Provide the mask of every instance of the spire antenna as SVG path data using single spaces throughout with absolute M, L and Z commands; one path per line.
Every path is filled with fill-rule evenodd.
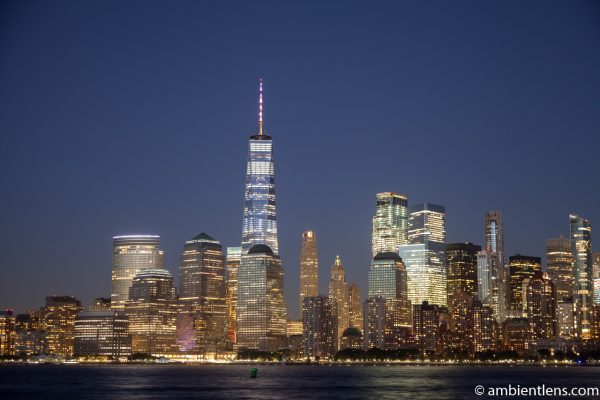
M 263 99 L 262 78 L 260 78 L 259 83 L 259 136 L 262 136 L 263 132 Z

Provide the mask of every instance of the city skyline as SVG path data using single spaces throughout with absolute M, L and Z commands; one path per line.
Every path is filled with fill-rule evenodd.
M 6 88 L 0 96 L 7 106 L 0 111 L 1 120 L 4 198 L 0 270 L 9 277 L 0 284 L 0 308 L 10 307 L 19 312 L 40 306 L 47 295 L 72 295 L 89 305 L 93 298 L 110 295 L 111 239 L 114 235 L 159 234 L 167 268 L 177 282 L 179 259 L 185 241 L 199 232 L 208 232 L 226 247 L 239 245 L 242 189 L 247 137 L 254 131 L 255 81 L 263 76 L 268 94 L 267 125 L 277 144 L 278 223 L 288 311 L 297 318 L 300 233 L 312 229 L 318 236 L 321 266 L 330 266 L 339 252 L 349 281 L 358 283 L 363 294 L 367 292 L 374 194 L 388 190 L 407 195 L 410 205 L 430 202 L 447 207 L 447 243 L 468 242 L 483 246 L 481 219 L 487 209 L 500 209 L 503 214 L 506 257 L 519 253 L 544 258 L 546 239 L 569 235 L 567 217 L 571 212 L 598 224 L 598 191 L 591 183 L 600 167 L 592 152 L 599 120 L 592 112 L 599 101 L 598 54 L 586 52 L 595 42 L 580 8 L 559 6 L 560 12 L 544 8 L 549 19 L 536 34 L 528 31 L 528 16 L 516 22 L 516 35 L 498 39 L 494 27 L 519 10 L 489 5 L 475 9 L 492 24 L 480 39 L 470 38 L 474 48 L 493 38 L 522 52 L 535 48 L 534 55 L 521 54 L 522 65 L 506 61 L 507 49 L 497 45 L 477 59 L 456 43 L 429 36 L 399 46 L 408 57 L 400 57 L 376 47 L 369 51 L 360 46 L 337 50 L 342 60 L 354 60 L 357 55 L 385 57 L 402 72 L 399 78 L 385 69 L 379 78 L 374 67 L 362 60 L 342 73 L 330 66 L 321 71 L 307 64 L 305 74 L 292 74 L 296 80 L 288 80 L 292 51 L 276 57 L 278 38 L 258 32 L 264 39 L 260 55 L 250 56 L 247 70 L 228 79 L 213 71 L 187 69 L 204 58 L 184 57 L 178 52 L 167 52 L 186 66 L 174 69 L 195 82 L 187 89 L 173 76 L 173 65 L 160 62 L 135 81 L 137 63 L 154 59 L 156 52 L 142 50 L 125 58 L 122 70 L 85 52 L 83 39 L 73 39 L 71 50 L 51 55 L 39 40 L 39 30 L 7 42 L 7 62 L 0 66 L 0 77 Z M 572 132 L 590 144 L 583 147 L 577 174 L 569 172 L 569 165 L 557 163 Z M 439 23 L 438 35 L 449 29 L 442 16 L 417 6 L 404 11 L 392 7 L 393 14 L 404 20 L 402 11 L 429 15 L 424 26 L 403 28 L 417 36 Z M 89 81 L 83 67 L 89 61 L 122 73 L 102 89 L 108 74 Z M 578 18 L 579 24 L 554 38 L 551 28 L 561 12 Z M 41 56 L 51 60 L 45 73 L 51 77 L 38 87 L 25 84 L 23 77 L 47 76 L 34 67 Z M 455 53 L 481 67 L 483 76 L 465 74 L 451 61 Z M 327 57 L 325 44 L 302 42 L 293 47 L 303 55 Z M 170 32 L 169 39 L 179 38 L 189 46 L 195 33 L 190 20 L 183 18 L 183 32 Z M 65 25 L 50 37 L 62 45 L 82 26 Z M 547 65 L 548 71 L 539 71 L 539 62 L 558 55 L 585 62 Z M 551 184 L 566 179 L 576 188 L 587 182 L 590 190 L 555 192 Z M 418 156 L 405 148 L 422 144 L 425 137 L 434 138 L 430 154 Z M 47 28 L 47 21 L 29 15 L 26 6 L 12 5 L 9 10 L 15 17 L 27 16 Z M 322 19 L 317 16 L 314 40 L 334 34 Z M 410 86 L 412 77 L 421 83 L 441 72 L 437 64 L 446 64 L 448 71 L 427 86 Z M 124 56 L 123 49 L 108 40 L 100 55 Z M 281 27 L 283 8 L 275 7 L 264 11 Z M 459 160 L 447 149 L 460 147 L 473 158 Z M 377 28 L 366 38 L 393 43 Z M 82 21 L 98 24 L 97 18 L 76 7 Z M 59 22 L 61 5 L 43 10 Z M 350 21 L 359 21 L 359 10 L 351 7 L 345 10 Z M 233 42 L 243 55 L 244 44 L 226 36 L 220 44 Z M 426 157 L 432 164 L 423 170 L 412 167 Z M 498 77 L 499 83 L 485 85 L 485 73 Z M 319 274 L 319 288 L 327 287 L 328 273 Z M 178 90 L 161 87 L 158 77 L 172 83 Z M 546 97 L 560 91 L 562 101 L 549 102 Z M 492 139 L 497 153 L 482 155 Z M 206 42 L 199 47 L 211 55 L 217 50 Z M 66 83 L 63 69 L 79 71 Z M 352 35 L 340 39 L 349 46 L 360 37 Z M 514 67 L 518 72 L 514 82 L 504 76 Z M 477 22 L 466 20 L 466 30 L 482 27 Z M 433 46 L 432 57 L 420 53 L 425 45 Z M 504 60 L 507 64 L 493 68 L 489 60 Z M 521 83 L 530 96 L 519 100 Z M 238 55 L 234 52 L 220 57 L 220 63 Z M 396 22 L 380 15 L 374 19 L 390 24 Z M 31 235 L 42 238 L 32 250 Z M 20 54 L 16 48 L 30 48 L 30 55 Z M 21 76 L 14 67 L 29 66 Z M 459 42 L 463 35 L 455 32 L 451 38 Z M 310 7 L 298 11 L 308 18 Z M 248 24 L 238 18 L 239 31 Z M 411 55 L 418 68 L 406 63 Z M 293 38 L 298 31 L 283 30 Z M 509 85 L 495 97 L 501 84 Z M 545 156 L 528 157 L 539 150 Z M 82 95 L 77 85 L 89 89 Z M 493 188 L 485 183 L 494 177 Z M 170 15 L 181 16 L 175 8 Z

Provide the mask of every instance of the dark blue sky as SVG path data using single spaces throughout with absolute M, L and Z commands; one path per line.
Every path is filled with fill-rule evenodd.
M 427 201 L 446 205 L 448 240 L 482 242 L 482 220 L 485 209 L 498 208 L 504 212 L 507 254 L 544 255 L 546 238 L 568 233 L 568 213 L 572 211 L 600 224 L 598 173 L 600 169 L 600 7 L 597 1 L 330 2 L 165 2 L 59 1 L 53 2 L 5 1 L 0 6 L 0 278 L 0 306 L 23 310 L 41 305 L 47 294 L 73 294 L 85 302 L 110 293 L 111 239 L 114 234 L 152 233 L 161 235 L 167 268 L 176 276 L 179 254 L 185 240 L 204 230 L 227 246 L 240 244 L 244 178 L 248 136 L 256 131 L 257 78 L 264 77 L 266 131 L 274 137 L 280 248 L 286 275 L 286 298 L 293 313 L 297 310 L 300 232 L 310 228 L 317 231 L 320 261 L 320 291 L 325 292 L 332 261 L 340 253 L 350 281 L 358 281 L 365 294 L 370 252 L 370 221 L 377 191 L 394 191 L 406 194 L 411 204 Z

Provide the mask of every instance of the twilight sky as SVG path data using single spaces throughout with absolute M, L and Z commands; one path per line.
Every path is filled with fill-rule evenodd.
M 446 205 L 448 242 L 469 241 L 482 244 L 484 210 L 498 207 L 504 213 L 506 254 L 544 255 L 545 239 L 568 233 L 568 213 L 575 212 L 600 225 L 600 139 L 600 3 L 593 1 L 550 1 L 306 2 L 82 1 L 5 1 L 0 4 L 0 308 L 12 307 L 19 312 L 42 305 L 47 294 L 73 294 L 88 305 L 94 297 L 110 295 L 112 235 L 142 233 L 161 235 L 167 268 L 176 276 L 183 242 L 203 230 L 228 246 L 240 245 L 244 178 L 248 137 L 256 131 L 258 77 L 264 77 L 266 131 L 274 138 L 280 251 L 284 263 L 286 297 L 292 317 L 297 315 L 300 235 L 306 228 L 317 231 L 320 262 L 320 291 L 326 293 L 331 263 L 339 252 L 349 281 L 357 281 L 365 295 L 370 253 L 370 228 L 376 191 L 394 191 L 407 194 L 410 204 L 426 201 Z

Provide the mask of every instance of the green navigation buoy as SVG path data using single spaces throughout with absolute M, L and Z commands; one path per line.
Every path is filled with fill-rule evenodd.
M 252 368 L 251 371 L 251 378 L 257 378 L 257 372 L 258 372 L 257 368 Z

